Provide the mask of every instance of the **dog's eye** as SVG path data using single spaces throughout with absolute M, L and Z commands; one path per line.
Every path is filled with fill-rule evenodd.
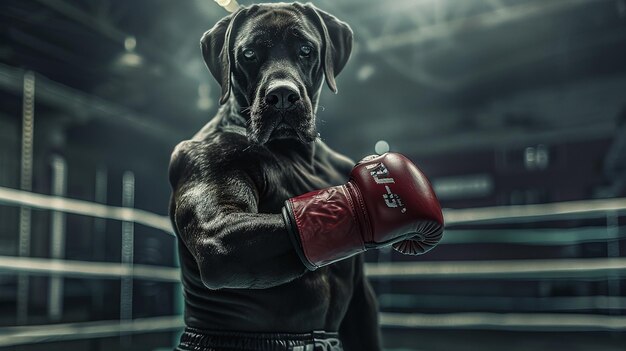
M 308 45 L 302 45 L 300 48 L 300 56 L 304 57 L 308 57 L 311 53 L 312 51 L 312 47 Z
M 246 60 L 251 61 L 255 59 L 256 58 L 256 54 L 255 54 L 254 50 L 250 49 L 247 49 L 243 51 L 243 55 Z

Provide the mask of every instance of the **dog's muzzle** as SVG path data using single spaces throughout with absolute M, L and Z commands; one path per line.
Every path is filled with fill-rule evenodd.
M 272 139 L 296 138 L 305 143 L 312 142 L 317 136 L 311 102 L 306 94 L 306 90 L 292 79 L 280 78 L 274 78 L 258 89 L 250 113 L 250 126 L 249 135 L 251 140 L 259 144 L 263 144 Z

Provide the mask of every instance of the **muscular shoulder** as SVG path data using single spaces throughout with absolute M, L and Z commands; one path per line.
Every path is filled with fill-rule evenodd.
M 183 141 L 176 146 L 173 151 L 170 159 L 169 174 L 170 183 L 174 189 L 181 180 L 187 182 L 199 178 L 208 181 L 219 174 L 226 174 L 239 171 L 246 171 L 246 168 L 251 166 L 250 162 L 252 150 L 245 137 L 234 133 L 213 133 L 211 136 L 204 139 L 194 139 Z

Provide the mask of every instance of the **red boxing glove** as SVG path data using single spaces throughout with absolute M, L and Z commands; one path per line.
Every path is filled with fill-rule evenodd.
M 428 180 L 414 164 L 401 154 L 387 153 L 382 155 L 369 156 L 360 161 L 353 169 L 347 184 L 310 192 L 287 200 L 283 209 L 283 215 L 296 250 L 306 267 L 311 270 L 343 259 L 373 248 L 379 248 L 393 244 L 394 249 L 405 254 L 421 254 L 433 248 L 441 240 L 443 229 L 443 217 L 439 202 Z

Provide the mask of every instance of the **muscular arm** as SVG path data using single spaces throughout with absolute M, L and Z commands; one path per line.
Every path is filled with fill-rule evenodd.
M 356 267 L 354 291 L 345 316 L 341 323 L 339 330 L 339 334 L 346 351 L 380 351 L 381 349 L 378 303 L 373 290 L 363 272 L 363 254 L 355 259 Z
M 258 190 L 250 176 L 246 172 L 234 167 L 228 167 L 221 159 L 221 154 L 212 159 L 201 146 L 193 142 L 186 142 L 179 145 L 173 154 L 170 166 L 170 180 L 174 194 L 174 220 L 178 234 L 196 260 L 204 285 L 211 289 L 228 288 L 267 288 L 287 282 L 303 274 L 306 269 L 297 256 L 290 240 L 281 214 L 258 214 Z

